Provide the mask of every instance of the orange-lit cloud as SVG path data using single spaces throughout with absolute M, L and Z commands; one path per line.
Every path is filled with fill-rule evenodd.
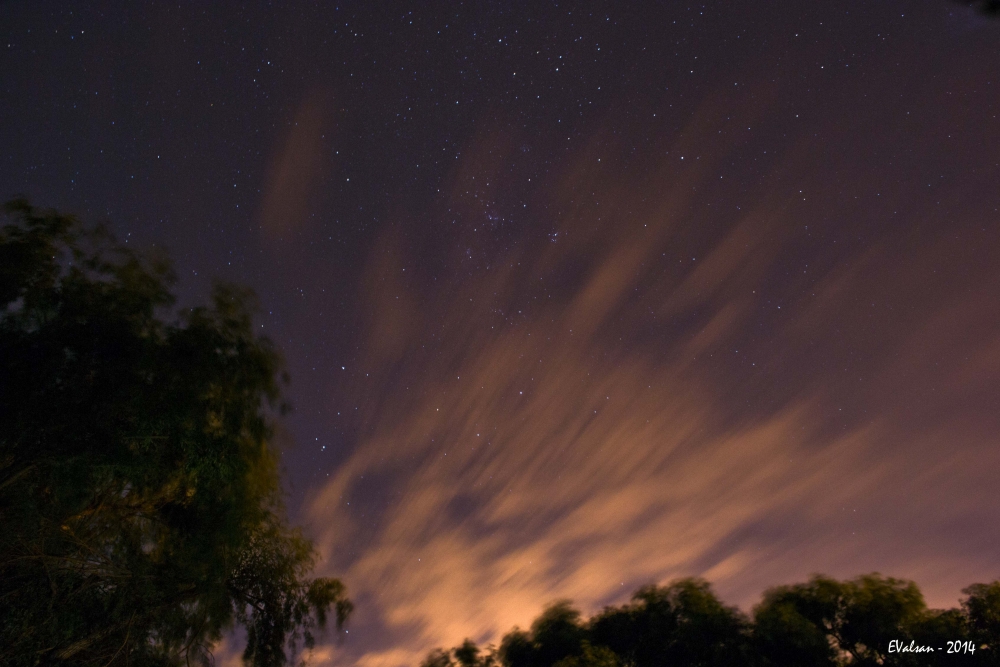
M 267 241 L 283 238 L 299 230 L 306 221 L 317 190 L 330 160 L 324 149 L 330 145 L 328 134 L 333 130 L 332 105 L 329 93 L 318 89 L 308 95 L 301 103 L 281 141 L 280 147 L 275 153 L 266 184 L 259 215 L 260 225 Z

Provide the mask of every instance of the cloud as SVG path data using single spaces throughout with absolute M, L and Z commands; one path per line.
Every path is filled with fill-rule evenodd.
M 381 651 L 348 646 L 330 659 L 377 665 L 416 664 L 430 648 L 472 639 L 494 643 L 515 624 L 524 626 L 551 600 L 569 597 L 588 612 L 622 601 L 639 584 L 691 575 L 707 576 L 727 600 L 748 607 L 766 586 L 802 579 L 818 569 L 843 577 L 874 569 L 920 579 L 932 603 L 943 604 L 992 566 L 987 545 L 997 532 L 976 523 L 999 510 L 987 475 L 1000 461 L 981 409 L 956 420 L 947 402 L 997 381 L 997 306 L 983 307 L 987 288 L 956 298 L 971 277 L 953 271 L 934 287 L 924 268 L 946 249 L 960 256 L 963 246 L 936 234 L 910 239 L 909 256 L 900 262 L 891 234 L 854 248 L 804 252 L 801 197 L 770 193 L 710 224 L 692 202 L 732 146 L 711 145 L 692 170 L 669 161 L 644 171 L 657 176 L 631 187 L 579 163 L 543 187 L 560 217 L 558 242 L 501 244 L 476 268 L 455 260 L 449 274 L 404 279 L 403 267 L 415 265 L 400 229 L 390 229 L 376 247 L 361 287 L 370 309 L 360 361 L 370 378 L 350 390 L 363 410 L 355 451 L 310 501 L 310 514 L 328 570 L 343 577 L 360 603 L 355 635 L 377 636 Z M 793 150 L 775 172 L 808 174 L 808 154 Z M 695 133 L 721 134 L 729 120 L 709 112 Z M 949 544 L 927 540 L 942 531 L 955 537 Z M 932 381 L 939 393 L 930 398 L 923 381 Z M 994 287 L 985 264 L 975 269 Z M 470 173 L 459 173 L 455 182 L 472 183 Z M 592 146 L 579 159 L 592 164 Z
M 320 89 L 315 89 L 302 101 L 274 156 L 265 186 L 259 214 L 260 225 L 267 241 L 284 238 L 297 231 L 305 224 L 316 189 L 328 168 L 329 159 L 323 147 L 330 145 L 328 135 L 332 130 L 332 103 L 329 94 Z

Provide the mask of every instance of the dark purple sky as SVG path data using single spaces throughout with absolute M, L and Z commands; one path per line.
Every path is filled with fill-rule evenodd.
M 764 588 L 824 572 L 842 578 L 873 570 L 918 581 L 932 606 L 953 606 L 963 586 L 1000 577 L 1000 118 L 1000 25 L 944 0 L 876 2 L 658 3 L 180 3 L 0 2 L 0 197 L 21 194 L 92 221 L 106 220 L 132 245 L 166 245 L 177 261 L 183 300 L 201 300 L 213 277 L 248 283 L 262 298 L 260 329 L 282 346 L 292 376 L 285 462 L 291 510 L 322 549 L 321 572 L 342 575 L 359 607 L 347 636 L 314 652 L 311 665 L 413 665 L 432 646 L 497 639 L 514 624 L 527 625 L 547 601 L 569 596 L 586 612 L 624 600 L 638 584 L 691 575 L 706 576 L 725 600 L 749 610 Z

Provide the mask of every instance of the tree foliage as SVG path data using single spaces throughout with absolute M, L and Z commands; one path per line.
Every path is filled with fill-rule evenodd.
M 742 659 L 746 619 L 734 608 L 725 607 L 713 594 L 707 582 L 697 579 L 683 579 L 664 587 L 647 586 L 634 593 L 631 604 L 606 609 L 590 622 L 594 643 L 609 646 L 628 663 L 641 667 L 663 664 L 666 659 L 672 664 L 705 665 L 740 664 Z
M 463 667 L 606 667 L 853 667 L 857 666 L 932 667 L 943 665 L 996 665 L 1000 634 L 1000 582 L 969 586 L 959 609 L 939 610 L 928 609 L 915 583 L 874 574 L 843 582 L 818 575 L 804 583 L 769 589 L 750 617 L 721 603 L 703 579 L 682 579 L 665 586 L 647 586 L 638 590 L 626 605 L 608 607 L 587 621 L 565 600 L 548 607 L 528 631 L 515 628 L 504 637 L 498 650 L 481 655 L 470 639 L 453 651 L 437 650 L 424 662 L 424 667 L 455 667 L 454 655 Z M 960 647 L 960 653 L 947 653 L 949 642 Z M 899 650 L 912 647 L 934 647 L 933 651 Z
M 301 646 L 311 646 L 331 611 L 340 625 L 351 610 L 343 585 L 335 579 L 307 579 L 315 556 L 311 543 L 286 523 L 279 480 L 278 453 L 271 443 L 274 411 L 282 411 L 279 353 L 267 339 L 252 334 L 252 295 L 236 286 L 216 286 L 211 305 L 175 312 L 170 264 L 162 257 L 144 256 L 125 248 L 103 229 L 85 229 L 76 219 L 14 200 L 6 205 L 10 222 L 0 230 L 0 493 L 0 661 L 7 665 L 174 665 L 209 662 L 211 648 L 235 622 L 245 627 L 249 639 L 244 658 L 251 665 L 282 665 Z

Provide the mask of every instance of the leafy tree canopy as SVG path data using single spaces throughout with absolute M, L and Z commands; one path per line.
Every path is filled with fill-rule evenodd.
M 210 306 L 174 312 L 173 277 L 167 260 L 128 250 L 103 229 L 85 229 L 76 219 L 14 200 L 6 205 L 9 223 L 0 229 L 0 497 L 0 663 L 7 665 L 172 665 L 209 663 L 211 648 L 233 624 L 244 626 L 248 640 L 244 660 L 254 666 L 285 665 L 301 645 L 312 647 L 315 633 L 332 613 L 339 627 L 352 608 L 338 579 L 308 579 L 316 557 L 311 543 L 286 522 L 279 479 L 278 453 L 272 444 L 273 414 L 284 409 L 279 382 L 280 358 L 270 341 L 252 334 L 252 295 L 235 286 L 217 285 Z

